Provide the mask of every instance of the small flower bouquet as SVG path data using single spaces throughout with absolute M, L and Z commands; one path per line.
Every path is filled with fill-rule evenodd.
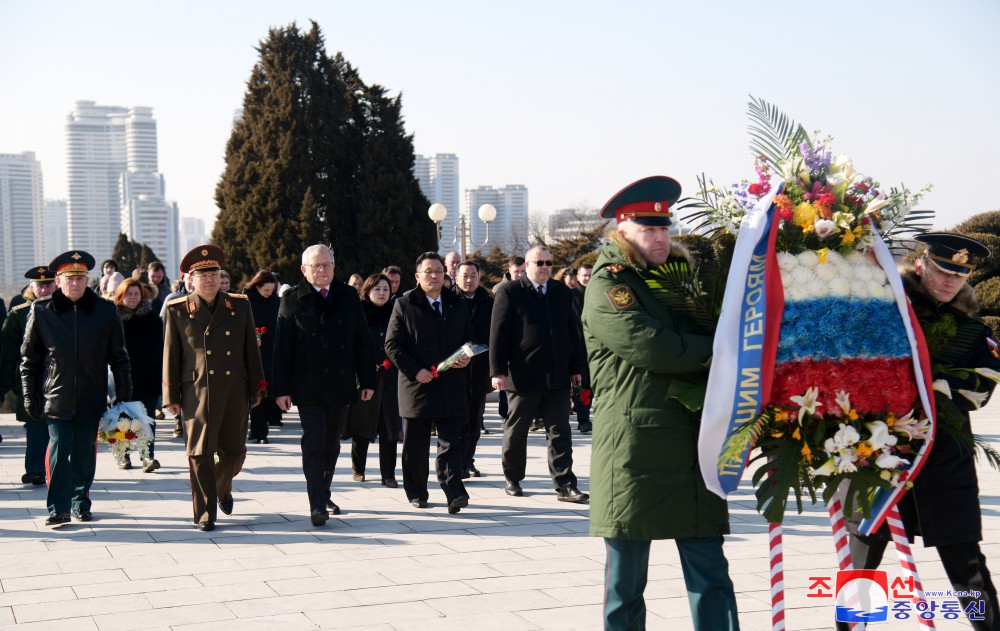
M 721 495 L 733 491 L 749 459 L 762 461 L 752 480 L 757 489 L 758 508 L 770 523 L 781 523 L 791 490 L 801 513 L 803 492 L 815 502 L 818 490 L 828 503 L 838 489 L 846 489 L 845 510 L 849 515 L 854 505 L 868 518 L 874 503 L 891 507 L 905 489 L 926 440 L 933 437 L 932 419 L 924 412 L 930 401 L 928 363 L 920 358 L 923 338 L 913 318 L 889 249 L 903 235 L 924 229 L 932 211 L 911 210 L 930 186 L 915 194 L 905 187 L 886 190 L 878 182 L 857 172 L 847 156 L 833 157 L 829 139 L 813 137 L 771 105 L 752 99 L 750 103 L 751 132 L 757 180 L 721 189 L 701 176 L 699 198 L 687 204 L 703 230 L 739 232 L 729 279 L 718 330 L 700 443 L 703 475 L 709 488 Z M 706 427 L 716 434 L 706 439 Z
M 151 420 L 146 414 L 141 402 L 134 401 L 119 403 L 106 412 L 99 423 L 98 440 L 109 444 L 110 449 L 119 463 L 125 459 L 127 452 L 138 452 L 144 460 L 148 457 L 149 445 L 154 438 L 152 430 Z
M 432 367 L 431 371 L 434 377 L 438 377 L 440 373 L 455 367 L 456 364 L 465 359 L 470 359 L 477 355 L 489 350 L 488 344 L 475 344 L 467 342 L 437 365 Z

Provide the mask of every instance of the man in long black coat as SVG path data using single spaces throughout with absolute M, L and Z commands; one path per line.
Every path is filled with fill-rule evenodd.
M 574 308 L 570 289 L 560 282 L 550 280 L 552 258 L 547 248 L 536 246 L 528 251 L 526 273 L 519 281 L 504 283 L 497 289 L 490 336 L 490 362 L 493 387 L 508 392 L 509 417 L 503 424 L 502 464 L 506 480 L 505 492 L 512 496 L 523 496 L 520 483 L 525 477 L 527 436 L 531 422 L 540 411 L 547 432 L 549 471 L 560 501 L 583 502 L 590 497 L 577 489 L 577 481 L 572 469 L 572 442 L 569 422 L 570 386 L 581 386 L 585 353 L 579 316 Z
M 467 395 L 468 407 L 468 417 L 462 433 L 462 441 L 464 462 L 462 475 L 463 479 L 482 476 L 481 472 L 474 466 L 474 458 L 480 435 L 484 415 L 486 396 L 492 389 L 488 354 L 483 353 L 473 358 L 470 365 Z M 470 312 L 474 335 L 471 341 L 477 344 L 488 344 L 489 340 L 494 300 L 490 292 L 480 285 L 480 265 L 474 261 L 463 261 L 458 267 L 456 281 L 453 292 L 464 300 Z
M 402 465 L 405 492 L 413 507 L 425 509 L 429 497 L 427 487 L 429 449 L 431 425 L 436 425 L 438 444 L 435 466 L 438 480 L 448 500 L 448 513 L 453 514 L 468 505 L 468 495 L 461 479 L 463 460 L 460 433 L 467 416 L 467 376 L 464 368 L 470 361 L 465 358 L 449 370 L 437 372 L 437 365 L 474 337 L 466 302 L 451 292 L 443 291 L 444 263 L 438 253 L 426 252 L 417 259 L 416 268 L 417 287 L 405 293 L 394 305 L 385 344 L 387 356 L 398 369 L 399 411 L 404 420 L 404 435 Z
M 334 279 L 334 259 L 332 251 L 324 245 L 312 245 L 303 252 L 301 270 L 306 279 L 281 297 L 273 361 L 273 389 L 278 407 L 286 411 L 294 404 L 298 407 L 303 433 L 301 440 L 303 465 L 313 525 L 320 526 L 326 523 L 329 513 L 340 514 L 340 508 L 332 501 L 330 487 L 340 450 L 340 439 L 346 419 L 346 407 L 357 400 L 367 401 L 372 398 L 376 384 L 375 363 L 371 339 L 356 289 Z

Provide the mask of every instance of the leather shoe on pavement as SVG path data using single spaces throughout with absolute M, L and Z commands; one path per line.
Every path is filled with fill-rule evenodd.
M 31 483 L 35 486 L 41 486 L 46 484 L 46 480 L 45 475 L 37 474 L 32 476 Z
M 454 499 L 449 503 L 447 511 L 450 514 L 456 514 L 460 512 L 461 508 L 467 507 L 469 502 L 469 498 L 465 496 L 461 496 Z
M 198 522 L 200 523 L 195 524 L 195 528 L 201 531 L 205 532 L 209 532 L 215 530 L 215 522 L 211 521 Z
M 414 499 L 410 502 L 413 507 L 418 508 L 427 508 L 427 501 L 422 499 Z
M 504 489 L 507 495 L 517 497 L 523 496 L 523 491 L 519 484 L 519 483 L 508 480 L 505 485 Z
M 88 522 L 92 521 L 93 517 L 92 512 L 88 510 L 76 510 L 72 512 L 72 516 L 81 522 Z
M 388 488 L 398 488 L 398 481 L 394 478 L 382 479 L 382 485 Z
M 329 517 L 327 511 L 320 509 L 316 509 L 311 512 L 311 522 L 313 526 L 322 526 L 328 521 Z
M 340 507 L 331 500 L 329 498 L 326 502 L 327 511 L 331 515 L 340 515 L 341 511 Z
M 160 468 L 161 466 L 158 460 L 154 459 L 142 459 L 143 467 L 143 472 L 150 473 Z
M 592 423 L 586 422 L 580 424 L 578 428 L 579 432 L 583 434 L 589 434 L 592 430 Z
M 567 486 L 557 489 L 558 499 L 560 501 L 566 502 L 581 503 L 586 501 L 589 499 L 589 495 L 581 492 L 576 488 Z
M 45 523 L 46 526 L 53 527 L 59 527 L 71 522 L 71 518 L 69 513 L 62 513 L 58 512 L 50 514 Z
M 474 466 L 472 466 L 469 471 L 471 477 L 482 477 L 482 473 Z
M 227 515 L 231 515 L 233 510 L 234 504 L 234 499 L 231 493 L 227 493 L 226 495 L 218 500 L 219 507 L 222 512 Z

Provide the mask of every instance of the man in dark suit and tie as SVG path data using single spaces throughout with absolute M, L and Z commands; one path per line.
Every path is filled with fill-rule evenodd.
M 334 255 L 327 246 L 316 244 L 303 251 L 301 270 L 305 280 L 281 297 L 273 358 L 273 390 L 277 406 L 285 412 L 294 404 L 298 407 L 303 432 L 301 440 L 302 461 L 310 507 L 310 520 L 315 527 L 325 525 L 329 514 L 340 515 L 340 507 L 332 501 L 330 487 L 340 451 L 340 440 L 346 421 L 346 407 L 358 400 L 369 401 L 374 394 L 376 383 L 374 352 L 364 313 L 357 293 L 352 287 L 334 279 Z
M 518 281 L 505 283 L 497 289 L 491 326 L 490 345 L 490 362 L 493 387 L 507 392 L 509 403 L 509 417 L 503 424 L 502 465 L 506 480 L 505 492 L 512 496 L 523 496 L 520 483 L 525 477 L 527 436 L 532 419 L 540 412 L 547 432 L 549 471 L 561 502 L 585 502 L 590 496 L 577 490 L 577 480 L 572 471 L 572 441 L 569 423 L 570 386 L 580 386 L 585 354 L 579 316 L 574 308 L 570 289 L 560 282 L 550 281 L 552 258 L 547 248 L 536 246 L 527 252 L 525 274 Z

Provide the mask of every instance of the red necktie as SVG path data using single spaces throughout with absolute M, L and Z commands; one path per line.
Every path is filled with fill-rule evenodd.
M 327 297 L 328 293 L 328 289 L 324 287 L 325 288 L 321 288 L 319 293 L 324 300 Z

